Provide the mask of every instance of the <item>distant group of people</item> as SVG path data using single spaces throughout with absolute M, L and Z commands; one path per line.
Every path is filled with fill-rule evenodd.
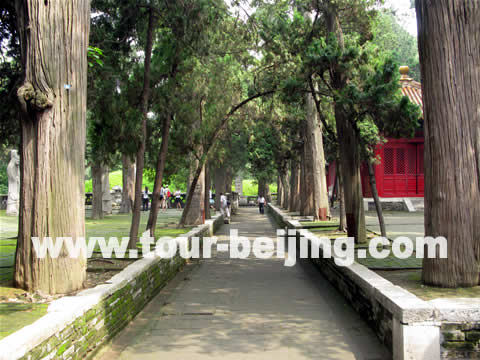
M 182 208 L 182 203 L 181 194 L 180 190 L 177 190 L 172 194 L 169 189 L 167 184 L 164 188 L 163 184 L 160 190 L 159 201 L 160 199 L 159 208 L 164 211 L 171 207 L 171 201 L 170 199 L 173 195 L 175 198 L 173 206 L 180 211 Z M 220 193 L 220 210 L 223 216 L 227 218 L 230 218 L 229 202 L 227 197 L 224 193 Z M 150 200 L 148 187 L 146 186 L 143 194 L 142 211 L 149 211 L 149 204 Z M 260 214 L 264 214 L 265 209 L 266 201 L 265 197 L 260 193 L 257 200 L 258 205 Z M 211 192 L 209 195 L 211 196 Z
M 221 213 L 225 218 L 229 219 L 230 217 L 230 207 L 229 209 L 230 203 L 227 197 L 224 193 L 220 193 L 220 209 Z M 262 193 L 260 194 L 257 199 L 260 214 L 264 214 L 265 210 L 266 200 Z
M 178 189 L 172 194 L 167 184 L 164 188 L 163 184 L 160 190 L 159 200 L 159 208 L 164 211 L 171 207 L 171 203 L 170 199 L 173 195 L 175 198 L 174 205 L 177 209 L 181 210 L 182 208 L 181 193 Z M 150 201 L 149 190 L 147 186 L 146 186 L 143 193 L 142 211 L 149 211 L 149 206 Z

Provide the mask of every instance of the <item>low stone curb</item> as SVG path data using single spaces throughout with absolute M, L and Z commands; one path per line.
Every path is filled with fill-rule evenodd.
M 0 360 L 26 359 L 30 360 L 43 359 L 62 359 L 91 358 L 100 347 L 128 324 L 134 317 L 182 267 L 186 261 L 178 255 L 171 259 L 162 259 L 158 257 L 146 257 L 138 260 L 128 266 L 105 283 L 92 288 L 81 291 L 74 296 L 66 296 L 52 302 L 49 306 L 46 314 L 32 324 L 24 327 L 0 341 Z M 222 215 L 218 214 L 203 225 L 196 227 L 187 233 L 179 236 L 185 238 L 211 236 L 223 223 Z
M 344 296 L 351 304 L 354 309 L 366 320 L 375 331 L 380 340 L 391 350 L 394 360 L 437 360 L 441 358 L 450 359 L 480 359 L 480 299 L 438 299 L 430 301 L 425 301 L 404 289 L 395 285 L 357 262 L 345 267 L 335 265 L 333 253 L 331 259 L 311 259 L 318 267 L 323 274 Z M 274 205 L 268 204 L 268 211 L 280 227 L 298 230 L 303 228 L 299 221 L 293 220 Z M 313 244 L 318 244 L 318 237 L 309 231 L 304 229 L 302 235 Z

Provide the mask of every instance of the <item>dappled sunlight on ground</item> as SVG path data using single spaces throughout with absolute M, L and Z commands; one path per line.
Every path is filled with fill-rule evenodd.
M 17 241 L 18 223 L 18 217 L 7 216 L 3 209 L 0 213 L 0 338 L 5 336 L 35 321 L 46 313 L 47 304 L 59 296 L 51 297 L 41 294 L 30 294 L 20 289 L 13 288 L 13 279 L 14 259 Z M 86 237 L 116 237 L 121 238 L 129 235 L 132 214 L 116 214 L 95 220 L 88 217 L 91 212 L 87 211 L 86 226 Z M 134 260 L 109 258 L 104 260 L 97 246 L 92 259 L 88 259 L 87 278 L 84 284 L 85 288 L 92 287 L 105 282 L 131 263 Z M 175 237 L 189 231 L 191 227 L 177 229 L 176 226 L 182 213 L 173 209 L 159 212 L 156 233 L 156 238 L 163 236 Z M 139 234 L 144 233 L 148 217 L 148 212 L 142 212 Z
M 283 267 L 283 259 L 258 259 L 252 256 L 246 259 L 229 259 L 228 253 L 217 251 L 212 259 L 204 259 L 201 263 L 190 265 L 173 280 L 135 319 L 131 324 L 114 339 L 112 346 L 101 354 L 100 359 L 210 359 L 214 358 L 229 359 L 293 359 L 355 359 L 386 360 L 390 356 L 375 335 L 345 301 L 309 262 L 302 262 L 293 267 Z M 258 208 L 241 208 L 229 225 L 224 225 L 217 235 L 220 243 L 225 243 L 230 229 L 238 229 L 240 236 L 248 236 L 252 242 L 256 236 L 276 237 L 276 233 L 267 216 L 258 214 Z

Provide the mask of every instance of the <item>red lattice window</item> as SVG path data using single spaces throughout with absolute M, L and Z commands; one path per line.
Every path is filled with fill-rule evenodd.
M 407 148 L 407 174 L 410 175 L 416 175 L 417 171 L 416 156 L 417 158 L 417 150 L 415 146 Z
M 423 145 L 418 147 L 417 155 L 418 163 L 418 170 L 417 168 L 418 174 L 424 174 L 424 149 Z
M 388 148 L 387 147 L 384 151 L 384 174 L 389 175 L 393 174 L 394 172 L 394 149 Z
M 405 166 L 405 150 L 401 148 L 397 148 L 399 149 L 396 149 L 396 174 L 405 174 L 406 167 Z

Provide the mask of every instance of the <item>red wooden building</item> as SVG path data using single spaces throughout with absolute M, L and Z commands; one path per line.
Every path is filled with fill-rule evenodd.
M 381 160 L 380 163 L 374 166 L 377 189 L 380 197 L 424 197 L 424 145 L 423 126 L 416 134 L 415 138 L 404 138 L 400 139 L 388 138 L 385 144 L 377 146 L 375 153 Z M 408 77 L 408 67 L 400 67 L 401 77 L 401 89 L 403 94 L 409 97 L 410 101 L 418 105 L 422 108 L 422 103 L 421 84 Z M 367 167 L 366 165 L 361 168 L 363 197 L 372 197 Z M 335 176 L 335 164 L 331 164 L 328 169 L 327 182 L 329 189 L 333 184 Z

